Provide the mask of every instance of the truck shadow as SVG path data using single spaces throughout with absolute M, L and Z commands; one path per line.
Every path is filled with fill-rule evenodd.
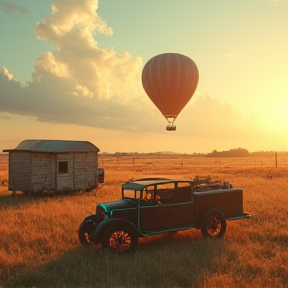
M 206 281 L 209 274 L 213 272 L 215 260 L 222 256 L 226 253 L 225 239 L 215 240 L 203 239 L 197 232 L 181 232 L 174 235 L 162 235 L 144 238 L 145 241 L 140 240 L 139 247 L 134 253 L 119 254 L 97 247 L 79 247 L 63 254 L 59 257 L 37 266 L 24 268 L 10 275 L 6 280 L 7 287 L 141 287 L 206 287 L 201 285 Z

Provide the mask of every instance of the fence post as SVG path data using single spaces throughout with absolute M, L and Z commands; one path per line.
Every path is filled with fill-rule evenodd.
M 277 152 L 275 152 L 275 166 L 277 169 L 277 159 L 278 161 L 277 156 Z

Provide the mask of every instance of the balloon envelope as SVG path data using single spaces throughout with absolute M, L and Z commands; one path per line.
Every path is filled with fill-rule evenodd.
M 176 53 L 164 53 L 151 58 L 145 65 L 142 71 L 142 84 L 145 91 L 155 105 L 167 119 L 171 117 L 175 119 L 191 98 L 196 90 L 199 78 L 199 73 L 196 64 L 187 56 Z

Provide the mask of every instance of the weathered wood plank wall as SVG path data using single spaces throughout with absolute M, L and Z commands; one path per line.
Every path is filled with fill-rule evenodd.
M 9 190 L 34 192 L 58 190 L 83 190 L 97 185 L 98 180 L 97 175 L 98 163 L 97 152 L 56 153 L 23 152 L 13 152 L 15 151 L 9 153 Z M 68 163 L 68 173 L 58 173 L 59 162 L 63 161 Z
M 9 185 L 8 189 L 12 191 L 16 191 L 17 190 L 21 191 L 28 190 L 31 188 L 31 160 L 30 153 L 24 152 L 15 152 L 13 153 L 9 153 Z
M 32 163 L 32 171 L 31 184 L 33 191 L 48 191 L 56 188 L 55 181 L 55 172 L 56 158 L 55 154 L 47 153 L 31 153 Z

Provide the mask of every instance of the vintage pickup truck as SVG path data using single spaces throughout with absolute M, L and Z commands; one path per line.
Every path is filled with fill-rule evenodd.
M 202 235 L 208 237 L 215 238 L 223 236 L 226 230 L 226 220 L 237 220 L 250 218 L 250 214 L 243 212 L 243 189 L 239 188 L 233 188 L 231 184 L 227 182 L 215 181 L 217 182 L 179 179 L 155 178 L 141 178 L 143 179 L 132 180 L 127 182 L 122 185 L 122 200 L 106 203 L 98 203 L 96 207 L 96 213 L 86 217 L 80 226 L 78 232 L 80 241 L 82 245 L 100 244 L 104 247 L 114 250 L 123 252 L 135 249 L 138 244 L 138 238 L 162 233 L 173 232 L 194 228 L 201 229 Z

